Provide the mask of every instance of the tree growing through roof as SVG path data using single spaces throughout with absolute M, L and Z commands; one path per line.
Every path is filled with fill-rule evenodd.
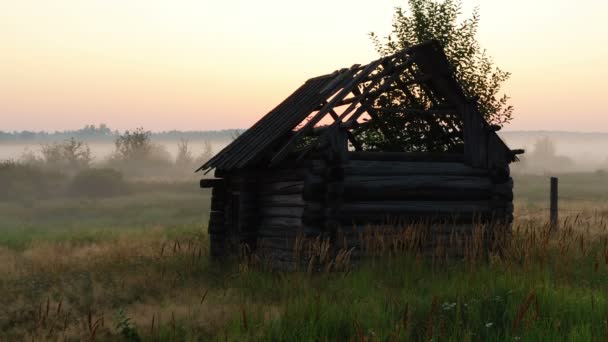
M 503 126 L 512 120 L 513 108 L 509 103 L 509 96 L 500 93 L 501 86 L 510 77 L 510 73 L 506 72 L 495 66 L 492 60 L 478 42 L 476 36 L 480 21 L 479 10 L 475 8 L 470 18 L 460 21 L 461 7 L 461 0 L 408 0 L 408 10 L 396 7 L 392 25 L 393 29 L 391 34 L 381 40 L 373 31 L 370 35 L 379 54 L 386 56 L 433 38 L 440 42 L 453 69 L 454 75 L 461 85 L 467 97 L 477 98 L 479 109 L 489 123 Z M 400 117 L 400 113 L 385 113 L 383 119 L 388 127 L 384 128 L 392 132 L 391 137 L 382 134 L 376 130 L 366 132 L 362 137 L 363 143 L 372 149 L 400 150 L 404 142 L 396 143 L 395 140 L 400 140 L 400 131 L 412 126 L 419 129 L 422 125 Z M 414 140 L 408 143 L 415 150 L 445 150 L 445 144 L 428 139 L 421 141 Z M 397 103 L 407 103 L 408 107 L 416 107 L 416 104 L 408 103 L 408 99 L 403 96 L 399 98 L 394 93 L 381 99 L 377 106 L 391 106 Z M 423 103 L 420 107 L 427 109 Z M 427 146 L 432 143 L 438 146 Z

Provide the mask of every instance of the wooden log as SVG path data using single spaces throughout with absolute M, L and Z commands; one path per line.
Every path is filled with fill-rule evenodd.
M 309 201 L 317 199 L 325 192 L 326 184 L 323 178 L 318 177 L 308 176 L 304 181 L 302 192 L 302 199 L 305 201 Z
M 298 231 L 290 229 L 285 229 L 285 227 L 267 226 L 261 226 L 258 231 L 258 238 L 267 237 L 280 237 L 284 238 L 295 239 L 298 235 Z
M 259 210 L 261 215 L 267 217 L 284 217 L 297 218 L 301 218 L 304 211 L 304 206 L 296 206 L 292 207 L 263 207 Z
M 406 232 L 430 234 L 439 234 L 464 233 L 470 233 L 475 229 L 479 229 L 485 224 L 481 223 L 477 224 L 473 223 L 432 223 L 430 224 L 418 224 L 402 226 L 396 225 L 387 225 L 379 224 L 375 225 L 371 224 L 354 224 L 349 226 L 345 225 L 341 227 L 340 232 L 347 236 L 357 236 L 360 234 L 385 234 L 389 236 L 392 234 L 402 234 Z
M 223 179 L 201 179 L 200 182 L 200 188 L 212 188 L 217 186 L 221 186 L 225 184 L 225 180 Z
M 320 228 L 316 226 L 304 226 L 294 227 L 290 225 L 274 225 L 264 224 L 259 226 L 258 232 L 260 236 L 278 236 L 283 237 L 285 236 L 294 237 L 301 233 L 305 236 L 317 235 L 322 233 Z
M 343 197 L 344 201 L 375 200 L 404 200 L 408 199 L 431 200 L 449 200 L 453 199 L 472 200 L 490 199 L 494 185 L 489 178 L 461 176 L 449 176 L 437 175 L 433 176 L 421 175 L 413 175 L 411 176 L 354 176 L 346 178 L 343 182 Z M 304 200 L 320 200 L 326 191 L 322 184 L 306 183 L 304 190 Z
M 301 194 L 303 187 L 304 181 L 292 181 L 290 182 L 277 182 L 261 184 L 259 187 L 260 194 L 265 195 L 282 195 L 297 194 Z
M 383 161 L 396 161 L 443 162 L 464 162 L 464 154 L 447 153 L 425 152 L 378 152 L 356 151 L 352 151 L 348 153 L 348 159 L 351 160 Z
M 289 250 L 294 250 L 295 243 L 295 239 L 276 237 L 261 237 L 257 240 L 262 243 L 264 247 L 276 249 Z
M 377 202 L 349 202 L 345 203 L 341 206 L 339 216 L 342 222 L 349 220 L 362 222 L 375 219 L 384 219 L 387 217 L 401 217 L 411 220 L 425 219 L 466 220 L 471 220 L 478 216 L 484 217 L 491 214 L 492 210 L 488 201 L 379 201 Z
M 495 184 L 494 187 L 492 191 L 495 198 L 508 200 L 511 201 L 513 200 L 513 179 L 509 177 L 509 179 L 507 182 L 499 184 Z
M 488 167 L 504 167 L 508 165 L 513 159 L 513 155 L 510 149 L 507 148 L 500 138 L 496 133 L 493 132 L 488 135 L 487 140 L 487 149 Z
M 214 198 L 220 200 L 225 200 L 225 199 L 227 196 L 227 188 L 224 186 L 217 186 L 212 188 L 212 198 Z
M 394 176 L 417 175 L 442 175 L 465 176 L 486 176 L 489 171 L 485 169 L 473 168 L 463 163 L 447 162 L 422 162 L 400 161 L 385 161 L 363 160 L 351 160 L 343 165 L 345 178 L 352 176 Z M 312 173 L 318 175 L 322 174 L 326 167 L 323 162 L 314 160 L 312 163 Z
M 302 226 L 302 222 L 301 218 L 285 217 L 271 217 L 263 216 L 261 219 L 260 226 L 283 226 L 287 229 L 297 230 Z
M 462 104 L 460 107 L 460 113 L 463 119 L 463 133 L 465 153 L 465 157 L 467 161 L 472 167 L 485 168 L 488 166 L 488 132 L 485 128 L 485 124 L 481 115 L 477 108 L 475 103 L 468 102 Z
M 294 195 L 280 195 L 260 196 L 260 205 L 266 207 L 286 207 L 303 206 L 305 202 L 304 201 L 301 194 Z
M 221 233 L 225 231 L 225 223 L 224 219 L 225 217 L 223 212 L 216 211 L 212 211 L 210 214 L 209 218 L 208 229 L 209 233 Z
M 222 198 L 212 196 L 211 201 L 211 211 L 225 211 L 226 201 Z

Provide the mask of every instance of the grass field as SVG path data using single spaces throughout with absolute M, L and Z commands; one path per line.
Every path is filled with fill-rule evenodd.
M 379 254 L 344 272 L 296 273 L 263 272 L 245 259 L 220 265 L 209 262 L 206 229 L 209 193 L 196 189 L 196 184 L 144 185 L 129 196 L 98 200 L 58 199 L 24 203 L 0 202 L 0 340 L 98 341 L 297 340 L 343 340 L 366 341 L 435 340 L 491 341 L 497 340 L 548 341 L 580 341 L 605 340 L 608 336 L 608 216 L 608 176 L 598 173 L 560 176 L 560 185 L 563 227 L 557 235 L 548 235 L 546 229 L 548 178 L 540 176 L 520 176 L 516 178 L 516 219 L 513 241 L 501 256 L 452 260 L 424 258 L 412 251 L 393 248 L 387 243 Z

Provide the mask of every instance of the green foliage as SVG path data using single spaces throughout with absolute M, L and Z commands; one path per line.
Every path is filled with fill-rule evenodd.
M 15 201 L 28 202 L 37 199 L 45 198 L 60 191 L 60 185 L 64 180 L 64 176 L 56 172 L 46 171 L 36 166 L 23 164 L 12 161 L 4 161 L 0 163 L 0 201 Z
M 512 119 L 513 107 L 508 104 L 509 97 L 505 95 L 499 96 L 500 86 L 510 77 L 510 73 L 504 71 L 494 65 L 492 60 L 476 39 L 480 18 L 478 9 L 474 10 L 471 17 L 458 23 L 458 18 L 461 13 L 461 0 L 408 0 L 409 12 L 397 7 L 393 22 L 393 34 L 389 36 L 384 44 L 372 33 L 372 37 L 379 53 L 386 55 L 430 39 L 436 39 L 441 43 L 450 62 L 454 68 L 455 75 L 464 88 L 465 93 L 470 97 L 478 97 L 479 109 L 489 122 L 500 125 L 508 124 Z
M 71 138 L 61 143 L 55 143 L 42 145 L 41 151 L 46 165 L 51 168 L 57 170 L 78 170 L 88 168 L 92 160 L 91 152 L 87 143 Z
M 459 22 L 461 11 L 461 2 L 457 0 L 408 0 L 408 11 L 398 7 L 394 16 L 392 33 L 382 42 L 374 32 L 370 34 L 378 52 L 385 56 L 431 39 L 437 39 L 443 46 L 456 78 L 462 86 L 466 95 L 472 98 L 478 98 L 479 109 L 486 119 L 493 124 L 504 125 L 512 120 L 513 107 L 508 103 L 509 96 L 499 94 L 501 85 L 509 78 L 510 74 L 494 66 L 492 60 L 480 46 L 476 39 L 480 19 L 478 9 L 474 10 L 471 17 Z M 383 132 L 377 124 L 361 137 L 368 149 L 402 150 L 404 146 L 413 145 L 410 149 L 414 151 L 424 150 L 435 151 L 450 150 L 450 141 L 426 139 L 422 142 L 413 134 L 409 136 L 401 132 L 405 130 L 423 130 L 416 133 L 441 138 L 442 127 L 432 123 L 407 120 L 400 113 L 382 113 L 383 119 L 386 123 Z M 385 108 L 405 103 L 409 107 L 424 109 L 428 107 L 424 98 L 418 103 L 414 103 L 402 94 L 391 93 L 382 97 L 376 106 L 380 108 Z
M 80 170 L 89 168 L 93 158 L 92 157 L 90 149 L 87 143 L 76 139 L 73 137 L 62 142 L 58 142 L 49 144 L 44 144 L 41 146 L 42 162 L 43 167 L 50 170 L 71 174 Z
M 81 171 L 75 175 L 68 185 L 68 191 L 69 195 L 91 197 L 110 197 L 122 195 L 128 193 L 129 188 L 121 172 L 113 169 L 100 169 L 94 168 Z
M 146 131 L 140 127 L 133 131 L 127 131 L 123 134 L 118 136 L 115 141 L 115 151 L 109 160 L 107 166 L 120 170 L 127 175 L 137 177 L 155 173 L 165 174 L 169 174 L 173 166 L 171 154 L 161 145 L 155 144 L 151 141 L 151 131 Z
M 133 131 L 128 130 L 123 134 L 118 136 L 115 141 L 115 158 L 123 160 L 137 160 L 146 158 L 152 150 L 151 135 L 151 131 L 146 131 L 141 127 Z
M 137 331 L 135 326 L 131 322 L 131 318 L 127 317 L 122 308 L 120 308 L 117 313 L 117 321 L 116 328 L 124 339 L 129 342 L 137 342 L 142 341 Z
M 0 203 L 0 291 L 5 294 L 0 300 L 0 340 L 88 340 L 90 333 L 82 323 L 91 311 L 97 314 L 92 321 L 106 313 L 105 326 L 100 326 L 96 336 L 99 341 L 215 341 L 362 341 L 592 341 L 606 337 L 605 319 L 608 302 L 608 266 L 606 262 L 605 229 L 589 236 L 582 217 L 574 226 L 578 233 L 551 238 L 545 254 L 523 246 L 521 262 L 513 255 L 470 263 L 458 260 L 426 259 L 398 253 L 368 259 L 350 272 L 335 272 L 318 274 L 244 271 L 232 263 L 210 264 L 206 258 L 209 240 L 204 232 L 210 192 L 197 190 L 187 193 L 180 187 L 161 193 L 149 192 L 111 199 L 42 201 L 33 209 Z M 580 191 L 578 183 L 595 192 L 585 193 L 583 199 L 597 199 L 586 208 L 605 206 L 598 195 L 608 193 L 597 186 L 608 184 L 604 175 L 573 175 L 559 179 L 565 190 Z M 36 228 L 39 234 L 17 248 L 6 242 L 7 236 L 14 234 L 23 239 L 29 234 L 23 227 Z M 528 186 L 547 178 L 525 176 L 515 180 L 527 200 L 529 195 Z M 542 230 L 542 221 L 534 221 L 527 228 Z M 547 191 L 539 189 L 539 203 L 545 203 Z M 600 226 L 605 223 L 607 212 L 595 220 Z M 538 235 L 534 241 L 530 246 L 543 245 Z M 530 306 L 523 305 L 531 293 Z M 122 313 L 112 316 L 119 307 Z

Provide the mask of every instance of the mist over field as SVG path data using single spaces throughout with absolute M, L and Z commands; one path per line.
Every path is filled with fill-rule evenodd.
M 519 173 L 541 174 L 546 173 L 593 172 L 600 170 L 608 169 L 608 133 L 567 132 L 553 131 L 506 131 L 498 133 L 512 149 L 525 149 L 526 153 L 520 157 L 521 161 L 511 165 L 512 171 Z M 229 133 L 203 132 L 192 138 L 192 133 L 175 131 L 170 137 L 152 135 L 151 141 L 166 150 L 170 158 L 175 159 L 179 153 L 178 145 L 181 139 L 187 139 L 191 152 L 195 155 L 202 153 L 209 142 L 213 155 L 231 142 L 233 137 Z M 55 135 L 51 134 L 47 136 L 17 139 L 0 139 L 0 160 L 18 160 L 24 156 L 32 153 L 39 155 L 42 144 L 57 143 L 64 141 L 69 134 Z M 85 137 L 81 138 L 90 148 L 93 159 L 93 165 L 99 164 L 111 156 L 116 147 L 111 137 Z
M 0 160 L 17 160 L 26 154 L 30 153 L 39 154 L 42 144 L 49 143 L 61 142 L 61 139 L 54 139 L 43 142 L 6 142 L 0 143 Z M 115 144 L 111 141 L 88 141 L 84 140 L 88 145 L 94 158 L 93 163 L 99 163 L 111 156 L 115 149 Z M 211 145 L 213 153 L 217 153 L 225 146 L 229 143 L 229 140 L 189 140 L 188 142 L 192 152 L 195 154 L 200 154 L 205 150 L 205 145 L 208 141 Z M 162 146 L 169 154 L 171 158 L 176 159 L 178 152 L 178 146 L 179 140 L 151 140 L 156 144 Z

